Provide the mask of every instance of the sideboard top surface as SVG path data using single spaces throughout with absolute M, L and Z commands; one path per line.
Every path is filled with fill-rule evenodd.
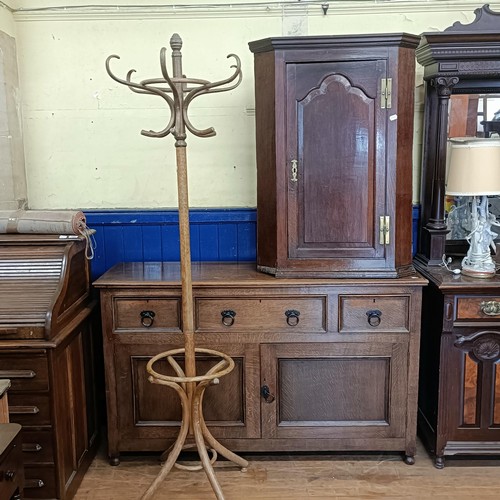
M 378 286 L 423 286 L 427 284 L 427 280 L 417 274 L 402 278 L 358 279 L 332 278 L 279 278 L 257 271 L 255 262 L 193 262 L 192 267 L 192 280 L 194 286 L 203 286 L 216 284 L 234 286 L 257 286 L 261 287 L 311 285 L 320 286 L 324 285 L 351 286 L 374 284 Z M 95 281 L 93 285 L 99 288 L 148 287 L 180 286 L 180 264 L 176 262 L 123 262 L 117 264 Z
M 416 262 L 416 267 L 419 272 L 434 285 L 444 292 L 455 293 L 474 293 L 478 294 L 485 293 L 489 293 L 494 290 L 496 294 L 500 292 L 500 274 L 498 273 L 490 278 L 477 278 L 471 277 L 461 274 L 454 274 L 443 267 L 439 266 L 421 266 Z

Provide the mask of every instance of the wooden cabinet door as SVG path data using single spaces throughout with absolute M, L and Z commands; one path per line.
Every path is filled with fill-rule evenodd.
M 443 365 L 441 386 L 445 389 L 441 391 L 440 414 L 446 424 L 447 443 L 444 443 L 447 451 L 457 450 L 464 451 L 464 442 L 469 440 L 468 451 L 479 454 L 488 448 L 479 442 L 489 441 L 492 450 L 498 453 L 500 437 L 500 331 L 496 326 L 492 328 L 485 324 L 483 328 L 455 328 L 453 332 L 460 335 L 442 335 L 442 355 Z M 443 451 L 438 449 L 438 454 Z
M 155 443 L 153 438 L 175 439 L 178 435 L 181 418 L 181 407 L 179 397 L 173 389 L 162 385 L 153 384 L 148 381 L 147 363 L 152 356 L 175 347 L 164 345 L 160 347 L 142 344 L 122 344 L 115 346 L 115 362 L 117 409 L 118 448 L 122 451 L 129 449 L 145 450 L 162 449 L 166 443 L 159 440 Z M 254 438 L 260 436 L 259 391 L 259 360 L 258 347 L 250 344 L 221 345 L 216 348 L 231 356 L 236 364 L 233 371 L 221 378 L 219 384 L 210 386 L 206 389 L 203 401 L 203 411 L 205 420 L 213 435 L 218 438 Z M 210 356 L 197 355 L 197 373 L 202 374 L 220 360 Z M 155 370 L 161 374 L 176 376 L 166 359 L 155 364 Z M 183 366 L 182 355 L 177 361 Z
M 286 143 L 287 172 L 288 252 L 287 258 L 294 268 L 311 267 L 311 258 L 317 271 L 324 267 L 330 270 L 379 269 L 394 265 L 392 252 L 387 252 L 384 240 L 380 238 L 380 217 L 389 215 L 386 190 L 386 127 L 389 113 L 381 96 L 381 81 L 387 77 L 386 59 L 349 60 L 351 61 L 315 62 L 287 64 Z
M 367 439 L 366 449 L 370 449 L 369 438 L 400 438 L 405 436 L 407 389 L 407 342 L 396 343 L 373 340 L 373 343 L 290 344 L 269 344 L 261 346 L 262 363 L 261 392 L 269 390 L 270 396 L 261 400 L 262 423 L 262 437 L 267 438 L 312 438 Z

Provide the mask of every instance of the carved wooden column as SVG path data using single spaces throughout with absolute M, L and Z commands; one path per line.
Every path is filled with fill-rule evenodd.
M 424 156 L 424 169 L 427 174 L 427 179 L 423 176 L 422 193 L 423 205 L 427 208 L 422 210 L 422 225 L 421 244 L 420 248 L 427 265 L 439 265 L 442 261 L 442 257 L 445 252 L 445 239 L 448 232 L 445 216 L 445 184 L 449 102 L 453 86 L 459 82 L 459 77 L 437 77 L 430 80 L 427 85 L 426 104 L 426 111 L 430 111 L 426 116 L 427 125 L 425 132 L 424 142 L 427 146 Z M 435 137 L 433 141 L 428 140 L 429 135 Z

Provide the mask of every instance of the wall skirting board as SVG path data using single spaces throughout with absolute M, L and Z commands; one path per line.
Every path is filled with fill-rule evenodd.
M 155 210 L 84 210 L 88 227 L 96 230 L 94 256 L 91 266 L 92 270 L 92 280 L 96 279 L 116 263 L 123 261 L 179 261 L 179 251 L 178 213 L 176 209 L 159 211 Z M 192 261 L 256 261 L 256 208 L 210 209 L 190 209 L 190 216 Z M 416 249 L 419 206 L 413 206 L 413 254 Z

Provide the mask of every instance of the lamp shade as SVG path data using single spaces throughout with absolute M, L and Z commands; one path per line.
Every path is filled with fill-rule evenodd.
M 466 137 L 449 139 L 447 180 L 446 187 L 446 193 L 450 195 L 470 196 L 483 195 L 500 195 L 500 139 Z

